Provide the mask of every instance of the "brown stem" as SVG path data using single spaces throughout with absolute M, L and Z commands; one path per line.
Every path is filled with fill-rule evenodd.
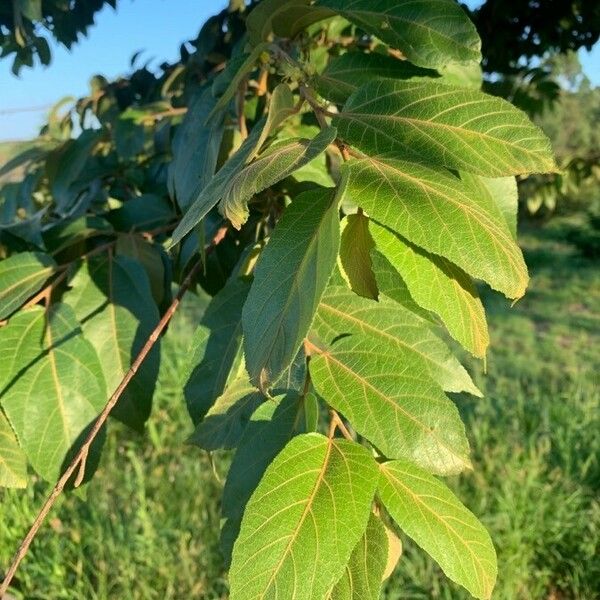
M 49 285 L 44 288 L 37 294 L 27 301 L 20 310 L 28 308 L 37 304 L 42 300 L 48 298 L 54 288 L 67 277 L 68 272 L 65 268 Z
M 159 120 L 165 117 L 172 117 L 186 114 L 189 108 L 185 107 L 175 108 L 173 107 L 166 110 L 153 113 L 142 116 L 142 121 L 147 122 Z
M 244 141 L 248 136 L 248 132 L 244 110 L 245 99 L 247 91 L 248 86 L 248 82 L 247 78 L 245 78 L 238 89 L 236 97 L 236 110 L 238 118 L 238 125 L 242 141 Z
M 331 416 L 330 431 L 332 427 L 335 432 L 335 428 L 339 428 L 340 432 L 342 433 L 343 437 L 351 441 L 354 441 L 354 438 L 345 425 L 343 421 L 339 415 L 334 409 L 330 409 L 330 418 Z
M 198 260 L 183 282 L 175 298 L 149 337 L 128 371 L 98 417 L 79 450 L 63 474 L 57 482 L 49 496 L 36 517 L 33 523 L 14 556 L 0 588 L 0 600 L 4 597 L 13 578 L 21 562 L 28 552 L 29 548 L 42 524 L 68 482 L 78 468 L 83 468 L 90 447 L 116 404 L 130 382 L 170 321 L 177 309 L 183 296 L 191 284 L 201 265 L 202 261 Z M 82 476 L 81 470 L 77 477 L 76 484 L 81 482 Z M 214 243 L 207 249 L 210 250 L 214 247 Z
M 313 111 L 321 129 L 328 127 L 328 124 L 325 119 L 326 116 L 332 117 L 336 114 L 328 111 L 318 103 L 310 89 L 304 86 L 300 86 L 300 95 L 307 100 Z M 348 148 L 345 143 L 338 138 L 335 139 L 335 144 L 340 152 L 344 161 L 350 160 L 350 153 Z

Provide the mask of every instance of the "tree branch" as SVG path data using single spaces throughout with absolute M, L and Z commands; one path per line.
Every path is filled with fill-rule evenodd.
M 179 306 L 182 298 L 192 283 L 201 266 L 202 261 L 198 260 L 190 271 L 180 287 L 175 298 L 149 337 L 128 371 L 98 417 L 79 450 L 63 474 L 57 482 L 49 496 L 36 517 L 14 556 L 0 588 L 0 599 L 4 598 L 10 584 L 21 562 L 28 552 L 29 548 L 46 517 L 69 481 L 76 471 L 80 469 L 75 483 L 77 487 L 83 478 L 82 470 L 85 469 L 85 463 L 87 455 L 91 446 L 114 407 L 130 382 L 170 321 Z M 215 239 L 206 251 L 210 251 L 219 242 Z

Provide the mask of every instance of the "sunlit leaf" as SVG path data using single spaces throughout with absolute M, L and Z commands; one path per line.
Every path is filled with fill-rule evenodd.
M 246 504 L 259 483 L 266 469 L 293 436 L 310 430 L 306 426 L 304 416 L 306 412 L 306 407 L 311 408 L 310 401 L 303 399 L 297 394 L 292 392 L 265 402 L 258 406 L 244 430 L 231 464 L 223 491 L 222 504 L 222 516 L 227 520 L 222 528 L 221 545 L 227 560 L 230 560 L 233 543 L 237 537 Z
M 18 309 L 33 295 L 41 289 L 43 285 L 56 268 L 56 264 L 50 256 L 40 253 L 22 252 L 0 261 L 0 320 L 5 319 Z
M 383 576 L 388 556 L 388 539 L 385 527 L 379 518 L 372 513 L 365 531 L 352 553 L 343 575 L 327 598 L 331 600 L 379 600 Z
M 446 171 L 433 169 L 412 163 L 379 156 L 350 161 L 342 167 L 348 175 L 347 194 L 365 210 L 369 216 L 392 229 L 413 243 L 429 252 L 446 258 L 474 277 L 482 279 L 510 298 L 519 298 L 524 294 L 528 281 L 528 275 L 521 251 L 511 235 L 502 212 L 480 179 L 470 176 L 460 179 Z
M 19 354 L 20 347 L 26 346 L 29 353 L 35 349 L 35 357 L 26 363 L 1 364 L 4 372 L 11 366 L 12 371 L 1 379 L 8 382 L 2 392 L 2 406 L 13 427 L 21 445 L 34 469 L 47 481 L 56 481 L 66 460 L 73 453 L 77 444 L 82 442 L 82 436 L 103 407 L 107 399 L 104 377 L 98 357 L 91 343 L 84 338 L 71 307 L 63 304 L 55 304 L 46 312 L 40 308 L 32 308 L 18 314 L 8 325 L 0 330 L 0 356 Z M 95 461 L 90 458 L 87 471 L 93 470 Z M 18 333 L 18 337 L 11 333 L 13 326 Z
M 266 597 L 277 597 L 296 600 L 323 598 L 342 574 L 351 554 L 367 525 L 377 478 L 377 467 L 368 450 L 355 443 L 344 440 L 330 439 L 318 434 L 306 434 L 293 438 L 267 469 L 245 510 L 239 537 L 234 547 L 230 575 L 231 600 Z
M 518 203 L 519 196 L 516 179 L 513 177 L 506 177 L 504 178 L 482 178 L 482 182 L 487 188 L 491 196 L 498 206 L 504 217 L 508 228 L 515 240 L 517 236 L 517 225 Z M 467 179 L 472 176 L 466 174 L 462 174 L 462 179 Z
M 308 368 L 315 388 L 327 403 L 346 417 L 354 429 L 372 443 L 388 458 L 401 457 L 410 460 L 426 469 L 439 474 L 456 473 L 470 467 L 468 444 L 462 422 L 455 406 L 429 377 L 425 364 L 406 353 L 402 355 L 390 351 L 390 346 L 378 344 L 376 340 L 364 335 L 353 335 L 342 339 L 327 349 L 315 349 Z
M 375 344 L 390 345 L 389 352 L 402 356 L 407 353 L 411 359 L 423 363 L 432 379 L 436 381 L 444 390 L 454 392 L 466 391 L 477 396 L 481 395 L 466 371 L 454 356 L 446 345 L 430 328 L 430 323 L 406 309 L 397 303 L 383 296 L 377 302 L 358 297 L 349 290 L 342 287 L 328 287 L 320 302 L 316 317 L 311 330 L 322 342 L 331 343 L 343 334 L 364 334 L 369 336 Z
M 428 253 L 414 246 L 390 230 L 372 222 L 371 229 L 378 248 L 401 275 L 416 302 L 440 317 L 450 334 L 475 356 L 484 358 L 489 342 L 489 337 L 484 309 L 472 280 L 460 269 L 445 259 Z
M 24 453 L 21 449 L 9 422 L 0 409 L 0 487 L 19 488 L 25 488 L 27 482 L 26 457 Z
M 387 510 L 402 530 L 429 554 L 440 566 L 447 576 L 467 589 L 473 596 L 485 600 L 491 597 L 497 574 L 496 554 L 489 535 L 483 526 L 444 484 L 426 472 L 405 461 L 393 461 L 380 465 L 381 473 L 378 492 Z
M 343 104 L 353 92 L 363 85 L 374 79 L 384 78 L 405 80 L 415 77 L 439 77 L 435 70 L 423 69 L 412 64 L 386 55 L 375 53 L 349 52 L 332 60 L 321 74 L 313 77 L 313 83 L 320 95 L 335 103 Z
M 332 120 L 343 140 L 370 154 L 393 152 L 395 157 L 422 163 L 430 167 L 441 166 L 491 177 L 497 177 L 529 173 L 557 171 L 549 141 L 539 128 L 530 122 L 526 115 L 504 100 L 475 90 L 455 87 L 435 82 L 378 80 L 360 87 L 348 100 L 341 114 Z
M 476 28 L 459 5 L 453 0 L 319 0 L 318 5 L 330 8 L 384 42 L 402 51 L 406 58 L 417 65 L 425 67 L 437 67 L 452 61 L 462 62 L 481 59 L 480 48 L 481 44 Z

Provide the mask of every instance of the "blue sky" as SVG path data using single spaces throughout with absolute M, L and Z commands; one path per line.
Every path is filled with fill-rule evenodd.
M 165 59 L 174 61 L 178 56 L 180 43 L 196 36 L 204 21 L 227 4 L 226 0 L 119 0 L 117 12 L 106 6 L 96 17 L 96 23 L 71 52 L 61 47 L 53 47 L 53 59 L 51 65 L 45 68 L 38 65 L 33 69 L 22 68 L 20 78 L 15 77 L 10 70 L 11 60 L 0 60 L 0 141 L 35 137 L 49 106 L 64 96 L 81 96 L 88 93 L 88 82 L 91 76 L 98 73 L 110 78 L 127 73 L 130 68 L 129 61 L 135 51 L 144 50 L 142 60 L 154 59 L 156 64 Z M 581 52 L 580 57 L 586 73 L 595 85 L 600 85 L 600 44 L 591 53 Z M 478 0 L 469 0 L 468 5 L 479 4 Z M 32 110 L 21 112 L 24 107 Z

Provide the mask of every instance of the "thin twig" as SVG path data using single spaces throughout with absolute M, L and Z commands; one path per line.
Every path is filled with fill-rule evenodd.
M 187 114 L 188 108 L 184 107 L 177 108 L 174 107 L 161 111 L 145 115 L 140 119 L 145 122 L 156 121 L 161 119 L 165 117 L 173 117 Z
M 20 545 L 12 560 L 11 564 L 0 587 L 0 600 L 4 597 L 13 578 L 43 522 L 74 473 L 84 463 L 90 448 L 114 407 L 130 382 L 170 321 L 177 309 L 183 296 L 192 283 L 201 266 L 202 261 L 198 260 L 181 285 L 175 298 L 149 337 L 128 371 L 96 420 L 79 450 L 63 474 L 57 482 Z M 77 477 L 76 484 L 84 478 L 80 472 Z M 208 249 L 209 252 L 214 246 L 214 241 Z
M 325 120 L 325 116 L 333 117 L 335 114 L 328 111 L 318 103 L 309 88 L 301 85 L 299 90 L 302 97 L 305 98 L 313 110 L 320 127 L 324 129 L 328 127 L 328 124 Z M 337 137 L 334 142 L 343 158 L 345 162 L 350 159 L 350 153 L 348 148 L 344 142 Z
M 42 300 L 49 297 L 48 296 L 56 286 L 66 278 L 68 272 L 65 268 L 49 285 L 45 287 L 22 306 L 21 310 L 28 308 L 37 304 Z
M 339 429 L 343 436 L 345 438 L 351 441 L 354 441 L 354 438 L 346 426 L 342 419 L 336 411 L 330 408 L 330 413 L 331 423 L 335 425 Z

